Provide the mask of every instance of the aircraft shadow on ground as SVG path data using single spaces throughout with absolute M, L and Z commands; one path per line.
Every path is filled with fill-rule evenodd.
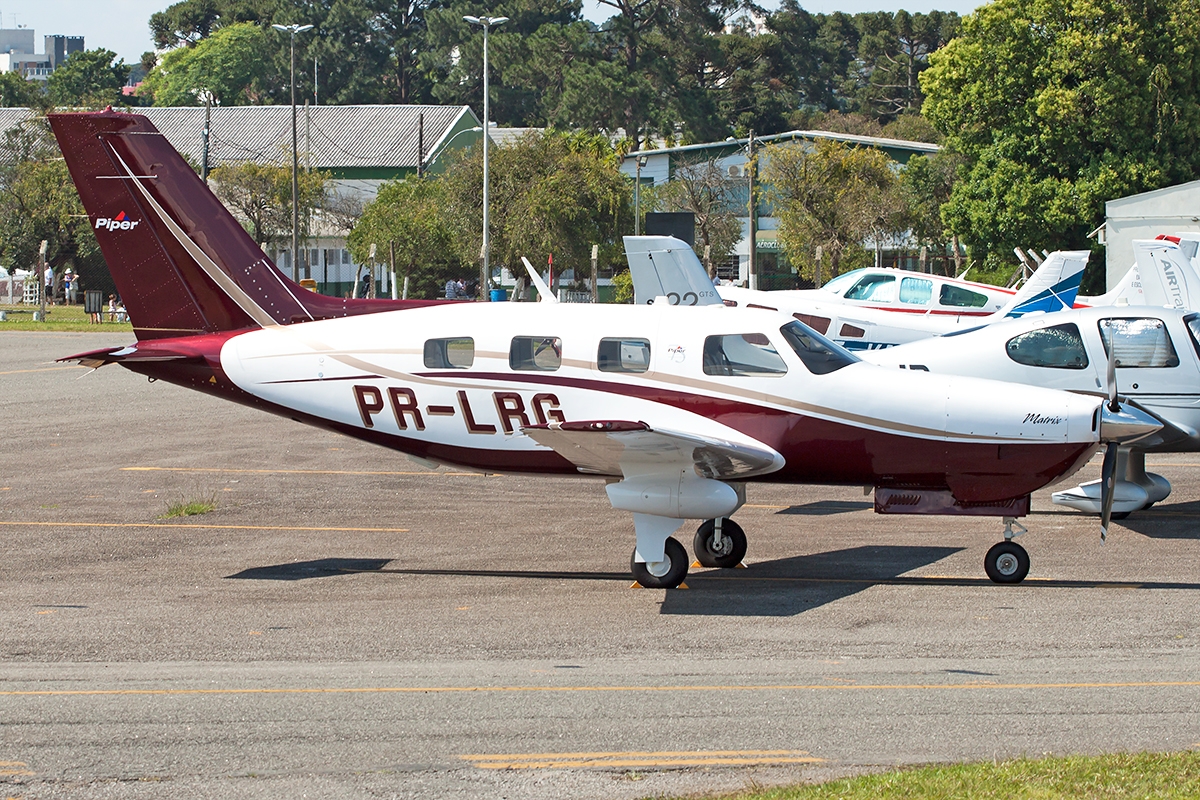
M 1200 540 L 1200 527 L 1197 523 L 1200 512 L 1200 500 L 1182 503 L 1168 504 L 1159 503 L 1150 509 L 1134 513 L 1117 524 L 1147 537 L 1159 539 L 1185 539 Z
M 958 552 L 964 548 L 884 545 L 858 547 L 756 563 L 738 570 L 714 570 L 695 573 L 686 580 L 693 591 L 668 591 L 661 608 L 663 614 L 739 616 L 793 616 L 858 593 L 876 584 L 896 582 L 904 573 L 932 564 Z
M 782 515 L 825 516 L 873 509 L 873 502 L 865 501 L 818 501 L 807 504 L 790 506 L 775 513 Z
M 354 573 L 379 571 L 385 567 L 392 559 L 336 558 L 324 558 L 313 560 L 250 568 L 226 577 L 230 579 L 293 581 L 329 577 Z

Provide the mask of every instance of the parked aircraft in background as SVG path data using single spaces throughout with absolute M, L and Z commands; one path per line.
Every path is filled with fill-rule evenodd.
M 1167 479 L 1144 470 L 1146 452 L 1200 452 L 1200 314 L 1187 310 L 1142 305 L 1076 309 L 1012 320 L 964 332 L 906 344 L 864 356 L 875 364 L 940 374 L 980 376 L 1095 395 L 1105 394 L 1107 360 L 1114 359 L 1116 389 L 1122 399 L 1153 415 L 1164 427 L 1154 435 L 1120 448 L 1113 505 L 1113 513 L 1124 515 L 1163 500 L 1171 491 Z M 1053 494 L 1053 502 L 1093 513 L 1102 511 L 1102 492 L 1099 480 Z
M 745 308 L 491 303 L 448 303 L 381 311 L 309 293 L 282 275 L 146 117 L 108 111 L 48 117 L 105 257 L 133 320 L 138 342 L 64 358 L 97 367 L 115 362 L 133 371 L 395 449 L 422 461 L 480 469 L 601 477 L 613 508 L 633 513 L 636 542 L 630 564 L 637 581 L 651 587 L 678 587 L 689 569 L 686 550 L 670 536 L 687 519 L 704 519 L 693 542 L 704 566 L 736 567 L 746 550 L 746 534 L 729 517 L 745 502 L 747 481 L 873 486 L 878 513 L 1006 516 L 1006 539 L 989 550 L 984 567 L 993 581 L 1018 582 L 1030 568 L 1027 553 L 1010 539 L 1015 518 L 1028 513 L 1030 492 L 1073 473 L 1101 444 L 1116 445 L 1155 433 L 1161 424 L 1134 407 L 1055 390 L 884 368 L 864 362 L 786 314 Z

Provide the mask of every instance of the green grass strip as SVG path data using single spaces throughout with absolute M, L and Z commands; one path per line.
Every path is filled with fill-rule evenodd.
M 1057 757 L 952 765 L 935 765 L 832 781 L 827 783 L 758 790 L 719 796 L 725 800 L 880 800 L 919 798 L 923 800 L 1122 800 L 1128 797 L 1149 800 L 1200 798 L 1200 752 L 1148 753 Z
M 41 310 L 40 306 L 32 306 L 18 305 L 12 306 L 0 304 L 0 311 L 6 312 L 6 320 L 0 323 L 0 331 L 108 332 L 132 331 L 132 325 L 128 323 L 108 322 L 109 315 L 106 309 L 101 316 L 102 322 L 98 324 L 91 322 L 82 305 L 56 305 L 47 307 L 47 316 L 45 321 L 33 321 L 33 313 Z

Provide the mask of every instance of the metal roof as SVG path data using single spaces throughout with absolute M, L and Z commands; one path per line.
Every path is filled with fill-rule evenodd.
M 419 116 L 424 114 L 424 146 L 426 158 L 434 154 L 457 125 L 479 126 L 479 122 L 468 106 L 400 105 L 321 105 L 297 108 L 298 149 L 304 162 L 321 169 L 358 168 L 413 169 L 417 162 Z M 284 164 L 291 162 L 291 107 L 286 105 L 264 106 L 214 106 L 211 110 L 209 166 L 250 161 Z M 201 160 L 205 107 L 147 107 L 128 109 L 132 113 L 144 114 L 167 138 L 175 148 L 199 164 Z M 0 130 L 9 130 L 30 116 L 29 109 L 0 108 Z
M 854 144 L 858 144 L 880 148 L 902 150 L 923 153 L 934 153 L 941 149 L 938 145 L 930 143 L 814 130 L 795 130 L 777 134 L 754 136 L 755 142 L 772 142 L 782 140 L 807 139 L 829 139 Z M 628 154 L 626 158 L 649 155 L 678 153 L 706 149 L 740 146 L 745 146 L 749 141 L 748 137 L 717 142 L 635 151 Z
M 465 116 L 472 126 L 479 124 L 468 106 L 396 105 L 329 105 L 297 108 L 298 147 L 302 159 L 316 168 L 415 168 L 418 160 L 418 118 L 424 114 L 424 145 L 426 157 L 435 152 L 449 131 Z M 290 105 L 212 107 L 209 156 L 211 165 L 252 161 L 285 164 L 291 160 L 291 109 Z M 203 107 L 149 108 L 134 110 L 147 116 L 178 150 L 200 163 L 205 111 Z

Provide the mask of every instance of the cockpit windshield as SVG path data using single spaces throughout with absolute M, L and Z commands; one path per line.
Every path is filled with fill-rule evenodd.
M 865 272 L 865 269 L 857 269 L 834 277 L 822 286 L 821 290 L 828 291 L 840 296 L 850 286 L 856 282 L 859 277 Z
M 786 340 L 808 370 L 814 374 L 821 375 L 830 373 L 861 360 L 845 349 L 797 320 L 784 325 L 780 330 Z

